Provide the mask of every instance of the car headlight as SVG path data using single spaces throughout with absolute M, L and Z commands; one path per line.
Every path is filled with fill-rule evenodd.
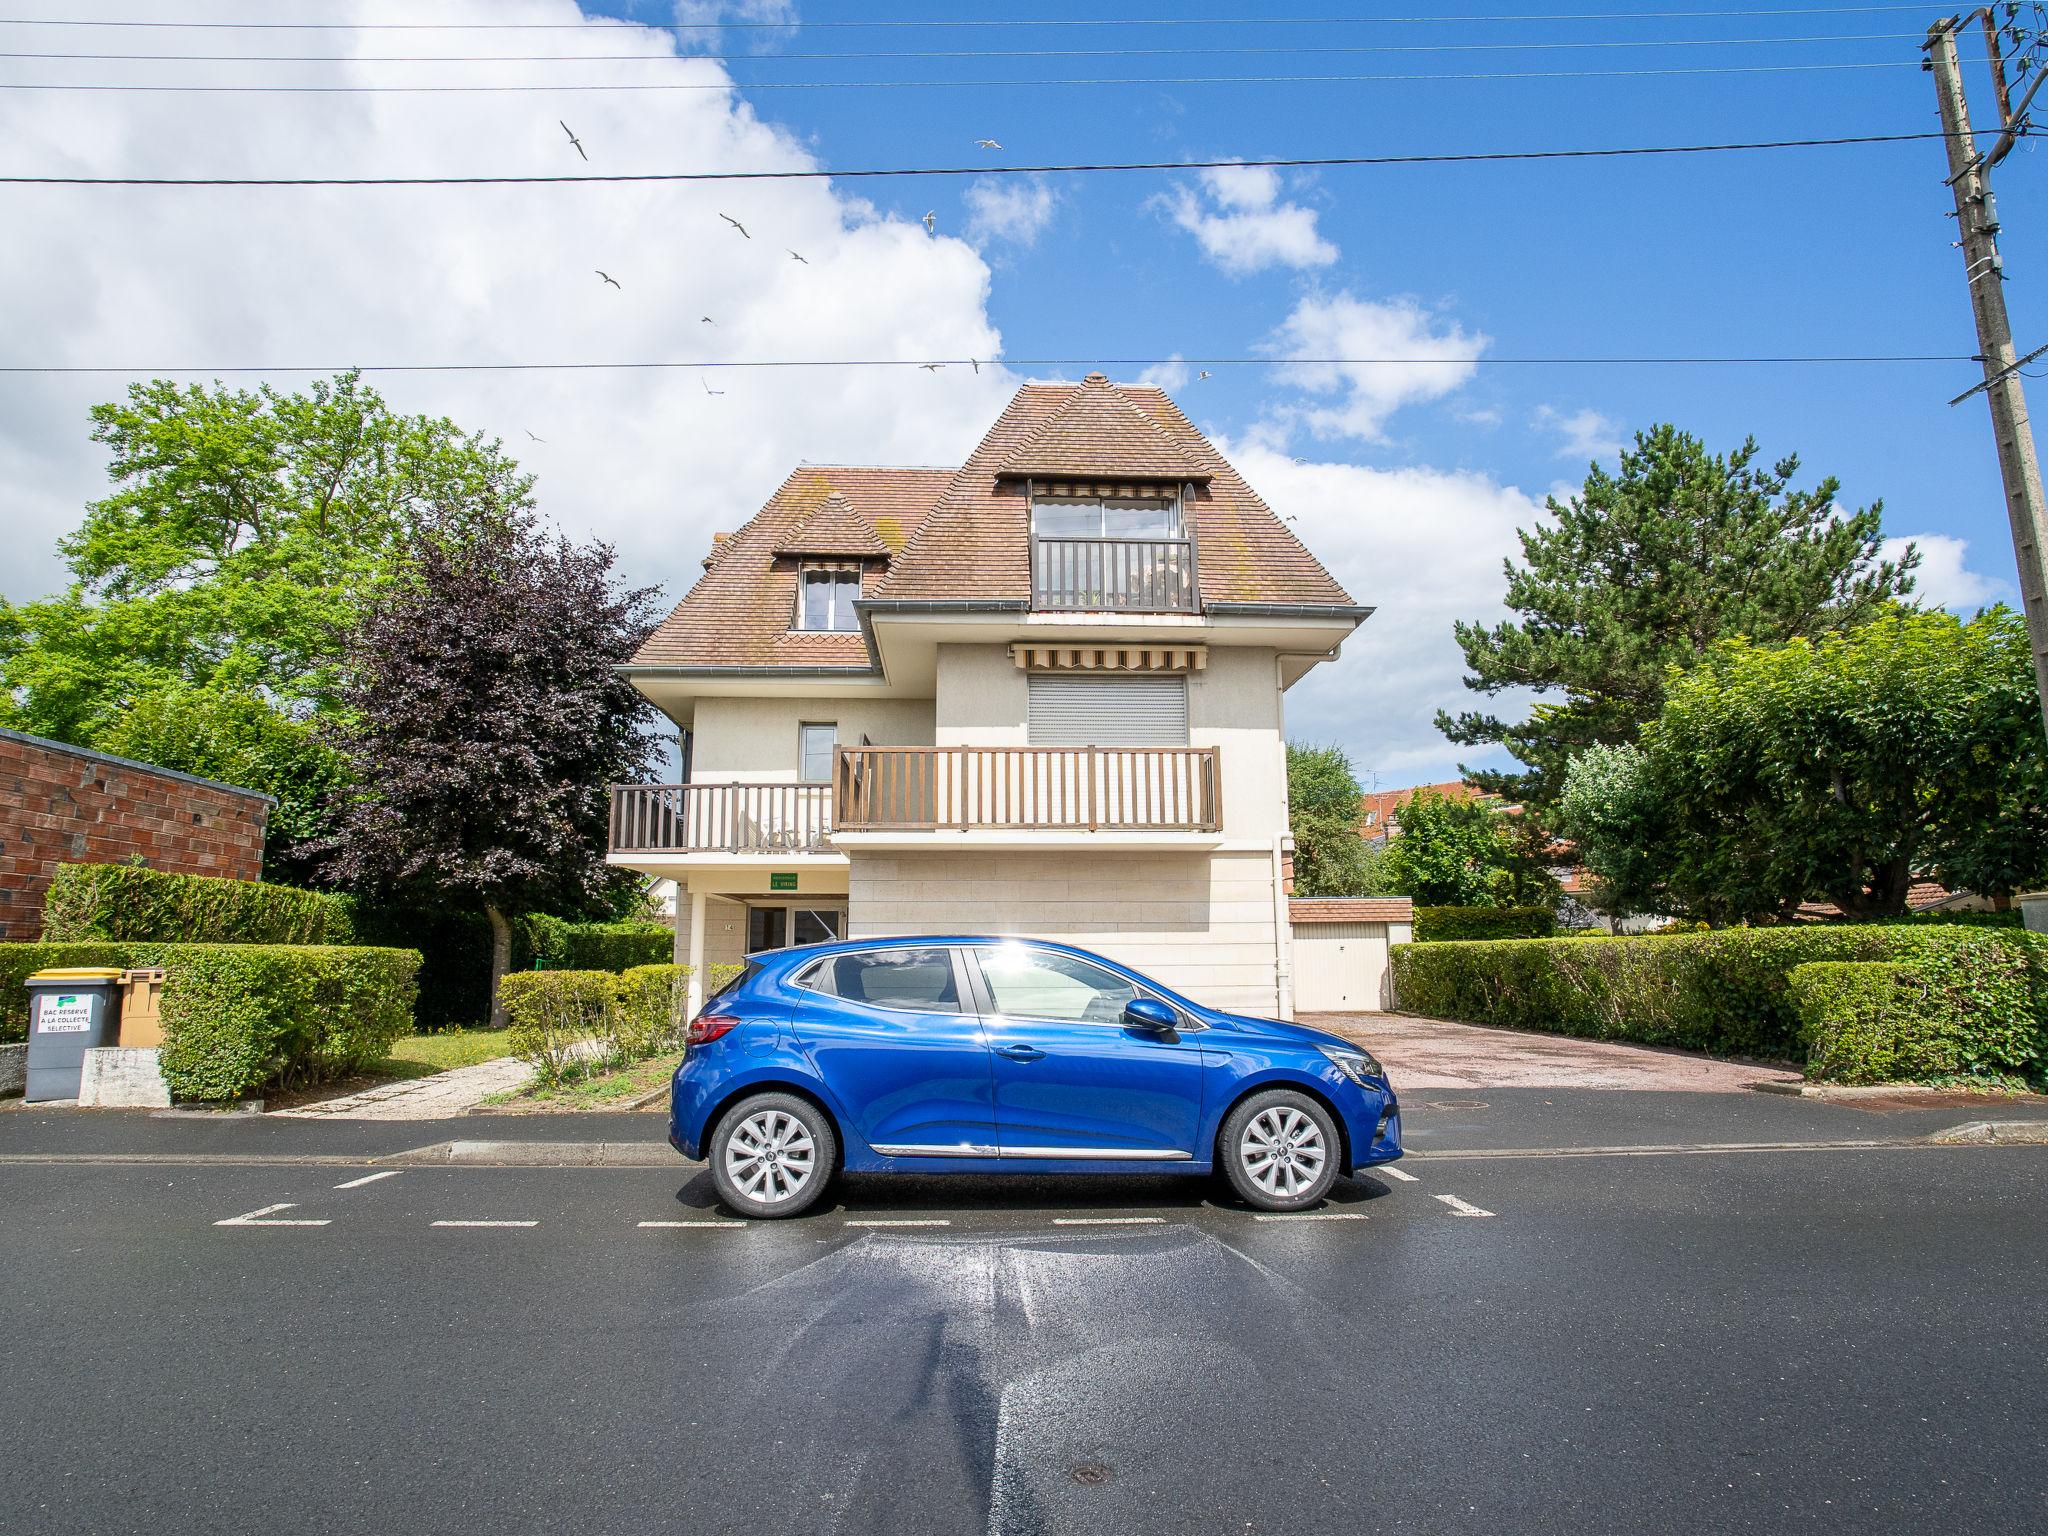
M 1318 1045 L 1317 1049 L 1346 1076 L 1363 1087 L 1373 1078 L 1385 1079 L 1385 1068 L 1371 1053 L 1362 1048 L 1342 1048 Z

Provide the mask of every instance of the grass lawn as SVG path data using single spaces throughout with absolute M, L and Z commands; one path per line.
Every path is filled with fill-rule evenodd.
M 676 1067 L 676 1057 L 666 1056 L 631 1064 L 625 1068 L 550 1087 L 535 1085 L 530 1088 L 496 1095 L 485 1102 L 496 1105 L 570 1110 L 612 1108 L 663 1087 Z
M 381 1077 L 407 1079 L 423 1077 L 453 1068 L 467 1066 L 510 1054 L 507 1030 L 449 1030 L 431 1034 L 419 1034 L 397 1041 L 386 1058 L 370 1066 L 369 1072 Z

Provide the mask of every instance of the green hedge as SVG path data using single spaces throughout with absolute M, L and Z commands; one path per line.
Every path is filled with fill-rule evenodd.
M 105 940 L 261 944 L 349 944 L 355 937 L 350 903 L 346 898 L 265 882 L 176 874 L 137 865 L 63 864 L 56 867 L 43 904 L 43 938 L 52 941 Z
M 1808 1078 L 1854 1084 L 1915 1080 L 1980 1079 L 2008 1083 L 2040 1076 L 2043 1042 L 2030 1000 L 2023 959 L 2016 952 L 1998 995 L 1975 990 L 1965 996 L 1929 978 L 1922 964 L 1893 962 L 1820 962 L 1797 966 L 1788 982 L 1806 1040 Z
M 1826 961 L 1893 961 L 1910 963 L 1927 983 L 1952 998 L 1959 1012 L 2002 1038 L 2015 1029 L 2027 1035 L 2026 1059 L 2038 1064 L 2044 1059 L 2043 1019 L 2048 1019 L 2048 939 L 2022 932 L 1951 925 L 1847 925 L 1807 928 L 1747 929 L 1651 936 L 1399 945 L 1392 952 L 1395 997 L 1402 1010 L 1443 1018 L 1594 1038 L 1623 1040 L 1785 1060 L 1805 1060 L 1805 1036 L 1788 978 L 1795 966 Z
M 592 969 L 513 972 L 501 983 L 500 994 L 511 1022 L 509 1043 L 513 1053 L 532 1063 L 541 1082 L 552 1083 L 682 1049 L 690 967 L 658 963 L 616 972 Z M 707 996 L 740 971 L 738 965 L 712 965 L 706 971 Z
M 574 923 L 540 913 L 521 917 L 515 927 L 514 969 L 587 970 L 621 972 L 636 966 L 670 964 L 674 951 L 674 931 L 666 925 L 648 922 Z
M 25 1039 L 27 1020 L 26 976 L 40 969 L 68 966 L 164 966 L 162 1069 L 175 1097 L 217 1101 L 239 1097 L 261 1088 L 294 1086 L 348 1074 L 388 1054 L 391 1044 L 412 1031 L 418 952 L 410 950 L 364 947 L 103 942 L 59 943 L 0 944 L 0 1041 Z
M 1533 906 L 1508 907 L 1420 906 L 1413 909 L 1415 942 L 1438 942 L 1548 938 L 1556 932 L 1555 914 L 1548 908 Z

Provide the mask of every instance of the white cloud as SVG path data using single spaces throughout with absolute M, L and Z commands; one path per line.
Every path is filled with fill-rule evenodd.
M 1278 171 L 1263 167 L 1224 167 L 1204 169 L 1198 176 L 1208 202 L 1184 185 L 1153 201 L 1181 228 L 1194 236 L 1203 253 L 1227 274 L 1240 277 L 1278 266 L 1301 269 L 1327 266 L 1338 259 L 1339 249 L 1318 233 L 1316 212 L 1297 203 L 1280 201 L 1281 183 Z
M 2002 576 L 1994 577 L 1968 568 L 1969 541 L 1955 536 L 1925 533 L 1886 539 L 1881 548 L 1881 558 L 1897 561 L 1908 544 L 1917 546 L 1922 560 L 1915 573 L 1914 596 L 1921 604 L 1969 612 L 1999 601 L 2014 601 L 2013 583 Z
M 1167 361 L 1151 365 L 1139 374 L 1137 382 L 1169 391 L 1178 390 L 1188 382 L 1191 376 L 1190 369 L 1180 354 L 1175 352 Z
M 1297 364 L 1282 370 L 1286 380 L 1315 397 L 1332 397 L 1330 403 L 1280 408 L 1274 415 L 1280 426 L 1300 424 L 1319 437 L 1346 436 L 1378 440 L 1387 416 L 1404 404 L 1440 398 L 1468 380 L 1491 338 L 1440 322 L 1440 318 L 1411 299 L 1367 300 L 1340 292 L 1303 297 L 1264 348 L 1278 356 L 1353 360 Z
M 970 184 L 963 197 L 969 212 L 967 235 L 977 246 L 999 240 L 1027 247 L 1033 245 L 1054 218 L 1058 197 L 1053 187 L 1041 177 L 1009 178 L 983 177 Z
M 999 357 L 1002 342 L 987 313 L 989 270 L 972 246 L 880 212 L 824 180 L 716 185 L 258 190 L 6 190 L 0 290 L 11 360 L 74 365 L 959 357 Z M 999 410 L 1015 380 L 983 368 L 734 370 L 711 376 L 685 371 L 370 375 L 392 404 L 498 434 L 538 476 L 541 508 L 569 530 L 614 541 L 629 579 L 686 587 L 714 529 L 737 527 L 797 461 L 957 462 Z M 556 119 L 572 124 L 598 170 L 810 168 L 810 152 L 730 91 L 604 94 L 199 95 L 0 93 L 0 136 L 20 172 L 375 175 L 580 170 Z M 103 451 L 88 438 L 90 404 L 122 394 L 126 378 L 0 377 L 0 586 L 15 599 L 50 591 L 62 577 L 50 546 L 106 488 Z M 569 0 L 450 0 L 435 15 L 448 21 L 578 22 Z M 604 51 L 667 51 L 664 34 L 592 22 Z M 337 21 L 408 19 L 400 0 L 335 0 L 324 14 Z M 305 73 L 328 84 L 390 79 L 390 66 L 342 65 Z M 559 65 L 492 65 L 493 81 L 559 80 Z M 718 64 L 667 65 L 661 79 L 727 80 Z M 576 34 L 551 32 L 548 51 L 574 52 Z M 140 0 L 99 13 L 149 15 Z
M 1463 660 L 1452 634 L 1453 621 L 1505 619 L 1503 560 L 1517 552 L 1516 529 L 1533 525 L 1544 515 L 1540 500 L 1480 475 L 1419 468 L 1383 469 L 1328 462 L 1300 463 L 1265 446 L 1220 445 L 1249 480 L 1358 601 L 1377 609 L 1343 648 L 1339 661 L 1317 668 L 1285 698 L 1289 739 L 1342 742 L 1359 770 L 1376 772 L 1384 788 L 1449 777 L 1458 762 L 1506 764 L 1505 753 L 1456 747 L 1434 729 L 1434 711 L 1491 708 L 1515 719 L 1529 700 L 1514 691 L 1489 701 L 1462 687 Z
M 1588 408 L 1566 414 L 1545 404 L 1536 410 L 1534 421 L 1538 428 L 1555 434 L 1559 438 L 1558 457 L 1584 463 L 1594 460 L 1617 461 L 1623 446 L 1619 424 L 1598 411 Z

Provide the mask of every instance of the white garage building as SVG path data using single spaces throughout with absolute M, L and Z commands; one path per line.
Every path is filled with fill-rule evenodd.
M 1389 958 L 1390 945 L 1413 941 L 1413 904 L 1406 898 L 1296 898 L 1289 901 L 1292 936 L 1293 995 L 1296 1013 L 1388 1010 L 1393 1006 Z

